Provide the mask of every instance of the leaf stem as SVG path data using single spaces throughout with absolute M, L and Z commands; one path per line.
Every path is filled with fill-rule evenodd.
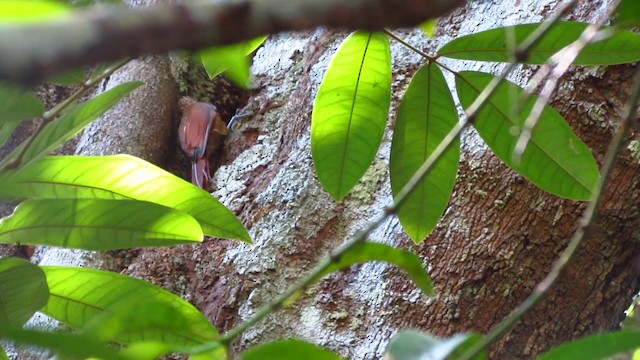
M 386 34 L 392 38 L 425 58 L 430 62 L 434 61 L 435 57 L 429 55 L 425 52 L 410 44 L 388 29 L 385 28 L 384 31 Z

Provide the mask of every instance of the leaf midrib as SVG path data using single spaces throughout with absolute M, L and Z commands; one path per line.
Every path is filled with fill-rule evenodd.
M 358 93 L 360 85 L 360 81 L 364 64 L 368 49 L 373 33 L 369 33 L 368 37 L 361 60 L 353 96 L 352 99 L 351 108 L 349 114 L 349 118 L 348 125 L 346 131 L 346 135 L 344 139 L 344 151 L 340 165 L 339 177 L 337 193 L 336 195 L 340 195 L 344 186 L 343 181 L 346 164 L 346 159 L 349 152 L 348 150 L 350 142 L 351 126 L 352 126 L 355 104 L 356 106 L 356 98 L 358 97 Z

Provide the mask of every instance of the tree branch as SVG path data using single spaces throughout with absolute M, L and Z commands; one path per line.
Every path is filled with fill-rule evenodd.
M 222 45 L 250 39 L 261 35 L 286 31 L 304 30 L 320 26 L 329 26 L 350 29 L 381 30 L 385 27 L 406 27 L 415 26 L 426 19 L 440 16 L 465 2 L 465 0 L 292 0 L 230 0 L 164 5 L 134 10 L 122 7 L 103 8 L 75 13 L 67 19 L 38 24 L 0 27 L 0 75 L 0 79 L 27 84 L 36 83 L 55 73 L 104 61 L 137 56 L 148 53 L 161 53 L 177 49 L 194 50 L 209 46 Z

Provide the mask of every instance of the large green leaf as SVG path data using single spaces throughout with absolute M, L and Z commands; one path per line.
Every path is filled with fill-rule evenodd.
M 145 358 L 155 359 L 165 354 L 174 352 L 187 353 L 192 346 L 202 343 L 189 338 L 185 338 L 184 334 L 198 334 L 202 325 L 198 322 L 194 322 L 184 313 L 184 309 L 179 302 L 171 302 L 153 301 L 135 302 L 125 301 L 114 305 L 108 308 L 101 314 L 91 319 L 79 332 L 103 342 L 115 341 L 133 345 L 135 346 L 124 353 L 131 354 L 138 352 L 135 348 L 143 347 L 145 354 L 151 351 L 155 353 L 153 357 L 145 355 Z M 224 355 L 227 351 L 222 347 L 206 354 L 207 356 Z M 157 344 L 160 339 L 163 344 Z
M 423 359 L 436 360 L 454 359 L 461 355 L 466 348 L 481 339 L 478 335 L 472 334 L 459 334 L 447 339 L 440 339 L 428 334 L 413 330 L 405 330 L 395 335 L 390 342 L 385 352 L 385 360 L 419 360 Z M 485 351 L 473 358 L 475 360 L 479 360 L 488 358 Z
M 242 43 L 225 46 L 213 47 L 207 49 L 201 50 L 198 54 L 206 71 L 210 78 L 213 78 L 224 72 L 233 81 L 244 88 L 248 88 L 250 84 L 250 67 L 251 63 L 248 57 L 254 51 L 266 40 L 267 36 L 262 36 Z
M 104 339 L 116 333 L 118 342 L 126 344 L 142 340 L 163 342 L 169 344 L 190 346 L 213 340 L 219 336 L 216 330 L 203 314 L 185 300 L 157 286 L 142 280 L 110 272 L 84 268 L 43 266 L 49 286 L 50 294 L 49 302 L 41 312 L 74 328 L 89 326 L 88 334 L 96 334 L 95 324 L 90 323 L 97 316 L 104 316 L 104 311 L 114 311 L 118 314 L 118 308 L 124 309 L 135 304 L 143 306 L 147 303 L 163 303 L 172 307 L 171 314 L 175 311 L 180 312 L 180 319 L 175 327 L 149 327 L 139 324 L 129 324 L 135 330 L 129 334 L 124 331 L 112 332 L 110 328 L 100 335 Z M 159 320 L 153 320 L 150 312 L 141 310 L 141 314 L 136 319 L 146 324 L 155 323 L 162 324 L 166 322 L 163 314 Z M 130 312 L 123 310 L 118 317 L 132 316 Z M 108 325 L 112 325 L 108 315 Z M 181 326 L 188 322 L 188 326 Z M 175 331 L 178 327 L 182 331 Z
M 321 183 L 335 199 L 342 199 L 363 175 L 373 160 L 380 144 L 384 131 L 390 103 L 391 79 L 391 58 L 388 38 L 384 34 L 359 31 L 354 33 L 345 40 L 334 56 L 316 96 L 312 117 L 311 142 L 312 153 L 316 170 Z
M 7 338 L 19 344 L 37 347 L 43 349 L 47 349 L 63 356 L 60 358 L 81 359 L 89 359 L 130 360 L 135 358 L 123 356 L 111 346 L 102 344 L 87 336 L 60 332 L 46 332 L 28 329 L 4 327 L 0 326 L 0 338 Z
M 26 167 L 34 161 L 49 153 L 71 138 L 86 126 L 107 111 L 128 94 L 144 83 L 135 81 L 121 84 L 89 100 L 84 103 L 73 107 L 64 112 L 60 117 L 44 127 L 25 151 L 20 162 L 20 168 Z M 16 159 L 26 145 L 24 142 L 6 158 L 0 164 L 1 169 L 8 163 Z
M 539 360 L 571 360 L 575 359 L 586 360 L 608 359 L 619 353 L 623 352 L 632 351 L 640 346 L 640 332 L 624 332 L 612 332 L 599 334 L 587 337 L 570 342 L 565 343 L 548 351 L 537 358 Z
M 0 258 L 0 328 L 8 326 L 20 327 L 37 311 L 41 309 L 47 302 L 49 294 L 45 276 L 41 269 L 35 265 L 25 260 L 11 257 Z
M 13 176 L 0 176 L 0 195 L 29 198 L 87 198 L 124 199 L 128 198 L 152 202 L 182 211 L 194 217 L 202 227 L 204 234 L 224 238 L 236 239 L 250 242 L 250 236 L 235 215 L 207 192 L 146 161 L 127 155 L 97 157 L 67 156 L 51 156 L 43 158 Z
M 34 94 L 4 83 L 0 83 L 0 147 L 4 144 L 21 121 L 41 116 L 44 111 L 44 105 Z
M 439 67 L 432 63 L 424 66 L 415 74 L 406 92 L 399 108 L 393 138 L 390 163 L 390 171 L 391 185 L 394 196 L 398 194 L 422 164 L 431 154 L 458 121 L 458 114 L 449 89 Z M 434 228 L 446 208 L 455 184 L 460 154 L 460 146 L 458 138 L 435 164 L 427 175 L 401 207 L 398 213 L 399 219 L 408 235 L 417 243 L 423 241 Z
M 343 358 L 333 352 L 319 347 L 313 344 L 301 340 L 293 339 L 287 339 L 268 343 L 253 347 L 242 353 L 240 359 L 245 360 L 299 360 L 303 359 L 308 360 L 339 360 Z
M 163 359 L 162 355 L 179 352 L 179 350 L 175 350 L 175 346 L 160 342 L 137 342 L 129 345 L 120 351 L 121 355 L 137 360 L 152 360 Z M 194 360 L 193 358 L 189 358 L 190 360 Z
M 430 277 L 423 267 L 420 258 L 414 254 L 408 251 L 395 248 L 385 244 L 374 242 L 362 242 L 353 246 L 341 255 L 337 262 L 333 262 L 328 268 L 313 280 L 316 281 L 333 272 L 347 268 L 356 263 L 362 263 L 370 261 L 383 261 L 391 263 L 403 269 L 420 289 L 426 294 L 432 294 L 432 282 Z
M 616 20 L 616 24 L 623 26 L 627 26 L 640 25 L 640 1 L 636 0 L 621 0 L 620 4 L 618 8 L 618 14 Z
M 455 39 L 443 46 L 438 52 L 438 56 L 468 60 L 502 62 L 511 62 L 513 57 L 513 46 L 521 43 L 531 35 L 540 24 L 534 23 L 496 28 L 465 36 Z M 601 41 L 587 45 L 572 64 L 578 65 L 610 65 L 640 61 L 640 35 L 627 30 L 618 30 L 613 36 Z M 531 47 L 527 58 L 518 62 L 529 64 L 543 64 L 554 54 L 578 38 L 588 25 L 584 23 L 563 21 L 556 24 L 536 43 Z M 514 39 L 516 44 L 510 44 L 509 39 Z
M 3 349 L 1 345 L 0 346 L 0 360 L 10 360 L 4 349 Z
M 479 134 L 500 159 L 517 172 L 544 190 L 558 196 L 576 200 L 588 200 L 595 185 L 600 179 L 597 164 L 590 150 L 573 132 L 562 116 L 550 106 L 546 105 L 519 164 L 513 161 L 514 148 L 523 128 L 523 124 L 537 99 L 536 95 L 531 97 L 521 106 L 522 110 L 515 119 L 512 115 L 519 104 L 514 103 L 511 99 L 521 99 L 524 90 L 511 82 L 503 81 L 478 114 L 474 124 Z M 466 71 L 459 74 L 456 78 L 457 91 L 463 107 L 468 108 L 494 76 L 486 73 Z
M 176 245 L 202 241 L 203 235 L 201 228 L 195 219 L 189 215 L 179 211 L 153 203 L 126 199 L 115 200 L 107 199 L 40 199 L 23 202 L 17 207 L 12 215 L 0 221 L 0 243 L 10 244 L 15 243 L 57 246 L 69 248 L 80 248 L 90 250 L 109 250 L 139 247 Z

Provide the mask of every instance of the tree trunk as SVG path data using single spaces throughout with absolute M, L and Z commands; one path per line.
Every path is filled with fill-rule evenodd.
M 392 201 L 387 168 L 395 111 L 412 75 L 423 59 L 396 43 L 391 46 L 394 55 L 393 112 L 381 149 L 370 170 L 345 200 L 336 203 L 320 186 L 312 164 L 309 139 L 311 112 L 315 94 L 331 57 L 346 34 L 322 29 L 312 32 L 273 35 L 255 57 L 253 69 L 258 88 L 244 109 L 252 115 L 242 120 L 229 138 L 218 162 L 223 164 L 214 175 L 215 196 L 233 210 L 250 231 L 254 245 L 209 238 L 201 245 L 142 250 L 126 253 L 133 259 L 123 272 L 150 280 L 186 297 L 207 315 L 221 332 L 229 330 L 283 291 L 317 263 L 329 250 L 337 247 L 376 216 Z M 414 245 L 404 233 L 396 218 L 386 220 L 370 238 L 419 253 L 435 282 L 437 294 L 431 298 L 420 293 L 404 273 L 385 263 L 368 263 L 334 274 L 314 287 L 293 306 L 269 316 L 233 343 L 234 355 L 251 345 L 284 337 L 303 338 L 336 351 L 351 359 L 380 359 L 389 340 L 400 328 L 418 328 L 443 337 L 466 331 L 487 332 L 530 294 L 533 287 L 545 276 L 573 233 L 585 204 L 557 198 L 543 192 L 501 163 L 471 129 L 462 135 L 462 156 L 457 184 L 448 209 L 433 234 L 421 245 Z M 566 340 L 617 327 L 633 294 L 638 291 L 638 219 L 638 154 L 626 149 L 620 156 L 601 210 L 597 231 L 592 233 L 554 291 L 491 349 L 493 359 L 529 358 Z M 553 103 L 601 162 L 628 95 L 633 66 L 573 69 L 564 79 Z M 428 39 L 416 31 L 402 31 L 400 36 L 431 54 L 454 37 L 502 25 L 541 21 L 557 8 L 557 1 L 493 1 L 473 2 L 440 20 L 436 38 Z M 609 1 L 582 2 L 569 18 L 588 21 L 604 16 Z M 455 70 L 472 69 L 496 72 L 497 66 L 445 60 Z M 523 85 L 536 68 L 522 66 L 510 79 Z

